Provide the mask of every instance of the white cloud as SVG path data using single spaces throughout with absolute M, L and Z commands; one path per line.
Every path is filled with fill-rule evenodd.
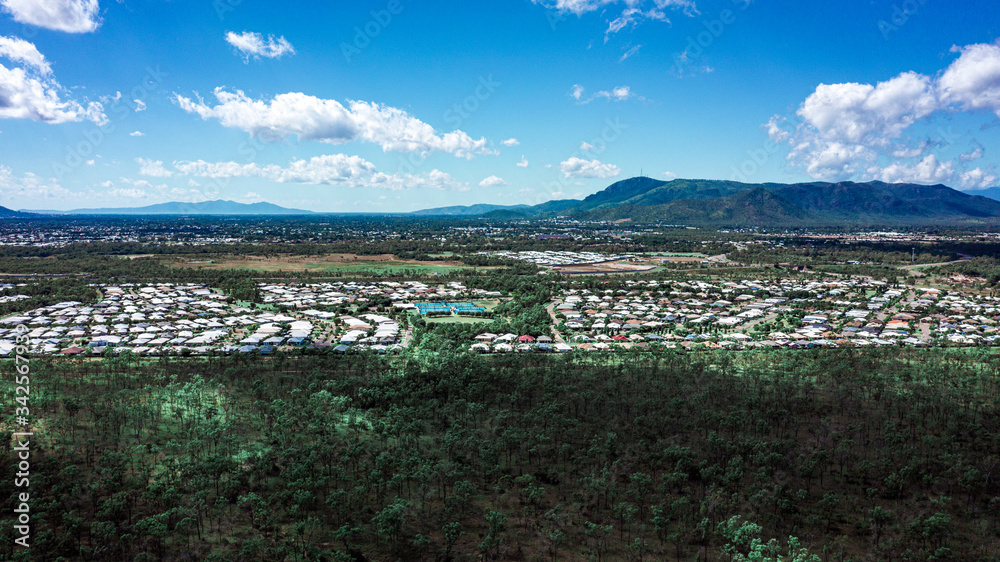
M 293 46 L 282 36 L 277 38 L 272 35 L 265 37 L 258 33 L 250 32 L 236 33 L 231 31 L 226 33 L 225 40 L 239 51 L 244 58 L 244 62 L 248 63 L 251 57 L 258 59 L 262 57 L 276 59 L 286 55 L 296 54 Z
M 977 148 L 970 152 L 961 154 L 959 159 L 963 162 L 970 162 L 984 157 L 985 153 L 984 149 L 980 144 Z
M 517 163 L 516 164 L 517 167 L 526 168 L 529 166 L 529 162 L 525 155 L 522 155 L 521 160 Z
M 960 57 L 947 68 L 938 81 L 938 88 L 941 101 L 945 104 L 956 104 L 966 111 L 979 110 L 987 110 L 1000 117 L 1000 44 L 974 44 L 962 48 L 953 47 L 951 51 L 961 53 Z
M 824 139 L 856 143 L 880 143 L 899 137 L 904 130 L 920 119 L 934 112 L 938 107 L 931 79 L 913 72 L 908 72 L 874 86 L 854 83 L 826 85 L 822 84 L 807 98 L 798 112 L 807 124 L 820 133 Z
M 878 171 L 879 179 L 888 183 L 909 183 L 932 184 L 949 182 L 954 176 L 955 170 L 952 162 L 940 162 L 934 154 L 930 154 L 916 164 L 910 165 L 896 162 Z
M 618 176 L 621 172 L 620 168 L 611 164 L 605 164 L 596 159 L 590 161 L 576 157 L 572 157 L 560 163 L 560 170 L 565 178 L 608 178 Z
M 134 180 L 130 178 L 120 177 L 119 181 L 133 187 L 138 189 L 151 190 L 155 189 L 161 191 L 168 189 L 168 185 L 164 184 L 154 185 L 150 182 L 144 179 Z
M 152 177 L 171 177 L 173 173 L 165 168 L 162 161 L 157 161 L 141 158 L 136 158 L 135 160 L 140 166 L 140 175 Z
M 259 194 L 255 192 L 248 192 L 241 198 L 245 201 L 251 203 L 263 201 L 263 197 Z
M 627 27 L 634 27 L 644 20 L 650 20 L 670 23 L 664 12 L 655 8 L 645 11 L 638 8 L 627 8 L 616 18 L 610 21 L 606 30 L 604 40 L 606 44 L 610 40 L 610 36 L 618 32 Z
M 125 188 L 116 187 L 103 192 L 103 195 L 110 199 L 146 199 L 150 197 L 150 194 L 144 189 L 133 187 Z
M 695 2 L 691 0 L 532 0 L 533 3 L 554 10 L 560 14 L 570 13 L 579 16 L 619 4 L 626 5 L 619 15 L 608 22 L 608 27 L 605 33 L 605 43 L 609 40 L 610 36 L 628 27 L 634 27 L 643 21 L 649 20 L 670 23 L 664 11 L 669 8 L 682 10 L 686 16 L 693 17 L 699 14 Z
M 86 107 L 74 100 L 63 100 L 62 96 L 65 90 L 51 75 L 51 70 L 44 58 L 30 42 L 0 36 L 0 55 L 26 66 L 9 68 L 0 63 L 0 119 L 5 118 L 27 119 L 54 124 L 87 120 L 100 124 L 107 123 L 107 118 L 100 103 L 91 101 Z
M 286 168 L 276 165 L 242 164 L 234 162 L 176 161 L 172 163 L 181 175 L 215 178 L 254 177 L 281 183 L 299 183 L 313 185 L 333 185 L 337 186 L 399 190 L 411 188 L 432 188 L 444 190 L 468 190 L 468 184 L 454 179 L 451 175 L 436 169 L 424 174 L 388 174 L 378 171 L 374 164 L 360 157 L 341 154 L 316 156 L 308 160 L 295 159 Z
M 80 33 L 91 32 L 97 29 L 101 22 L 98 14 L 99 6 L 97 0 L 0 0 L 4 10 L 12 15 L 14 20 L 18 22 L 48 29 L 72 33 Z
M 510 185 L 510 183 L 503 179 L 497 176 L 493 175 L 482 180 L 479 184 L 480 187 L 489 188 L 505 186 Z
M 678 177 L 675 173 L 668 171 L 661 173 L 662 176 L 668 180 L 673 180 L 677 178 Z
M 141 137 L 146 135 L 140 131 L 137 130 L 130 133 L 129 134 L 130 136 L 137 137 Z
M 134 111 L 138 113 L 146 110 L 147 106 L 145 102 L 141 100 L 137 99 L 133 100 L 136 106 Z
M 636 45 L 627 50 L 623 53 L 619 59 L 618 63 L 624 62 L 624 61 L 638 53 L 642 46 L 641 43 L 640 45 Z
M 588 104 L 596 99 L 601 98 L 611 101 L 624 101 L 633 98 L 641 98 L 634 94 L 629 86 L 621 86 L 608 90 L 600 90 L 585 99 L 583 96 L 585 89 L 579 85 L 574 85 L 569 95 L 582 104 Z
M 0 36 L 0 56 L 8 59 L 13 62 L 22 63 L 36 71 L 39 75 L 46 76 L 51 74 L 51 68 L 44 55 L 39 52 L 34 44 L 19 38 Z
M 894 149 L 892 153 L 892 157 L 903 159 L 915 158 L 922 155 L 928 146 L 928 142 L 924 141 L 915 147 L 899 146 Z
M 335 100 L 323 99 L 301 93 L 287 93 L 278 95 L 269 101 L 251 99 L 241 91 L 230 92 L 218 87 L 214 93 L 219 103 L 212 108 L 204 102 L 177 95 L 175 100 L 181 108 L 206 120 L 217 119 L 223 126 L 242 129 L 251 135 L 274 143 L 295 135 L 300 140 L 308 140 L 339 144 L 357 140 L 379 144 L 385 152 L 427 152 L 435 150 L 470 159 L 476 154 L 496 154 L 487 145 L 486 138 L 474 139 L 461 130 L 437 135 L 433 127 L 411 116 L 401 109 L 363 101 L 348 101 L 348 108 Z
M 0 198 L 5 201 L 28 201 L 42 199 L 62 200 L 75 195 L 61 186 L 54 178 L 46 180 L 32 173 L 25 173 L 22 177 L 15 176 L 9 167 L 0 165 Z
M 978 167 L 961 174 L 961 182 L 963 187 L 968 188 L 986 188 L 1000 186 L 997 175 L 993 173 L 988 172 Z
M 520 143 L 516 138 L 510 138 L 505 140 L 501 141 L 501 144 L 508 147 L 518 146 Z
M 982 156 L 976 151 L 962 155 L 955 161 L 941 161 L 939 154 L 929 153 L 933 148 L 946 148 L 952 141 L 941 143 L 915 140 L 909 136 L 913 125 L 926 122 L 937 113 L 988 112 L 1000 116 L 1000 45 L 982 44 L 951 49 L 960 55 L 937 78 L 909 71 L 875 85 L 855 83 L 820 84 L 797 110 L 798 122 L 793 124 L 777 116 L 764 125 L 773 142 L 789 146 L 788 162 L 803 169 L 813 178 L 827 180 L 854 178 L 901 182 L 938 183 L 965 181 L 960 165 Z

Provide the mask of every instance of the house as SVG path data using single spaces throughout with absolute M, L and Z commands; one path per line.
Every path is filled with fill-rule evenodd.
M 533 343 L 535 342 L 535 338 L 529 335 L 523 335 L 519 337 L 518 336 L 517 341 L 520 343 L 524 344 L 529 343 Z

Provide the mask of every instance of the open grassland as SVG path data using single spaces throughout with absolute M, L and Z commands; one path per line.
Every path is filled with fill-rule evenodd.
M 404 272 L 415 272 L 419 274 L 444 274 L 469 268 L 457 260 L 435 261 L 401 260 L 391 254 L 369 255 L 343 254 L 329 254 L 321 256 L 271 255 L 262 256 L 222 257 L 215 259 L 191 259 L 183 257 L 170 264 L 175 267 L 216 270 L 245 269 L 266 272 L 307 272 L 316 273 L 367 272 L 381 274 L 400 274 Z

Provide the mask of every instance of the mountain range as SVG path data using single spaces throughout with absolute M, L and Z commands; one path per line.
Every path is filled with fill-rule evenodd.
M 678 179 L 666 181 L 643 176 L 620 181 L 583 199 L 555 200 L 536 205 L 501 205 L 483 204 L 427 209 L 409 213 L 413 216 L 477 217 L 494 220 L 539 219 L 566 216 L 582 220 L 722 226 L 804 226 L 940 224 L 1000 224 L 1000 188 L 962 192 L 942 185 L 872 182 L 818 182 L 787 184 L 772 183 L 752 184 L 731 181 Z M 31 217 L 32 213 L 54 215 L 215 215 L 234 216 L 319 215 L 311 211 L 287 208 L 264 202 L 250 204 L 219 200 L 195 203 L 172 202 L 132 208 L 97 208 L 66 211 L 15 211 L 0 207 L 0 218 Z
M 217 200 L 194 203 L 171 202 L 131 208 L 102 208 L 80 209 L 68 211 L 33 211 L 34 213 L 64 215 L 215 215 L 236 216 L 259 215 L 309 215 L 315 213 L 310 211 L 291 209 L 265 202 L 247 204 L 224 200 Z
M 642 223 L 663 222 L 675 224 L 732 226 L 812 226 L 852 224 L 890 225 L 897 224 L 1000 223 L 1000 188 L 970 192 L 961 192 L 943 185 L 872 182 L 817 182 L 790 184 L 769 183 L 751 184 L 729 181 L 680 179 L 665 181 L 644 177 L 636 177 L 618 182 L 581 200 L 561 200 L 534 206 L 499 206 L 455 207 L 420 211 L 425 215 L 443 214 L 473 216 L 496 219 L 570 217 L 583 220 L 612 221 L 629 220 Z

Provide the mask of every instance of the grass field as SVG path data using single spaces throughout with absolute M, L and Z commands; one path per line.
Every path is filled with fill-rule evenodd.
M 424 318 L 427 323 L 435 324 L 439 323 L 444 324 L 448 324 L 452 323 L 459 324 L 470 324 L 487 323 L 493 320 L 490 318 L 478 318 L 458 316 L 445 316 L 443 317 Z
M 642 255 L 648 256 L 667 257 L 678 257 L 699 258 L 703 258 L 708 257 L 704 254 L 700 253 L 686 253 L 664 252 L 647 252 Z

